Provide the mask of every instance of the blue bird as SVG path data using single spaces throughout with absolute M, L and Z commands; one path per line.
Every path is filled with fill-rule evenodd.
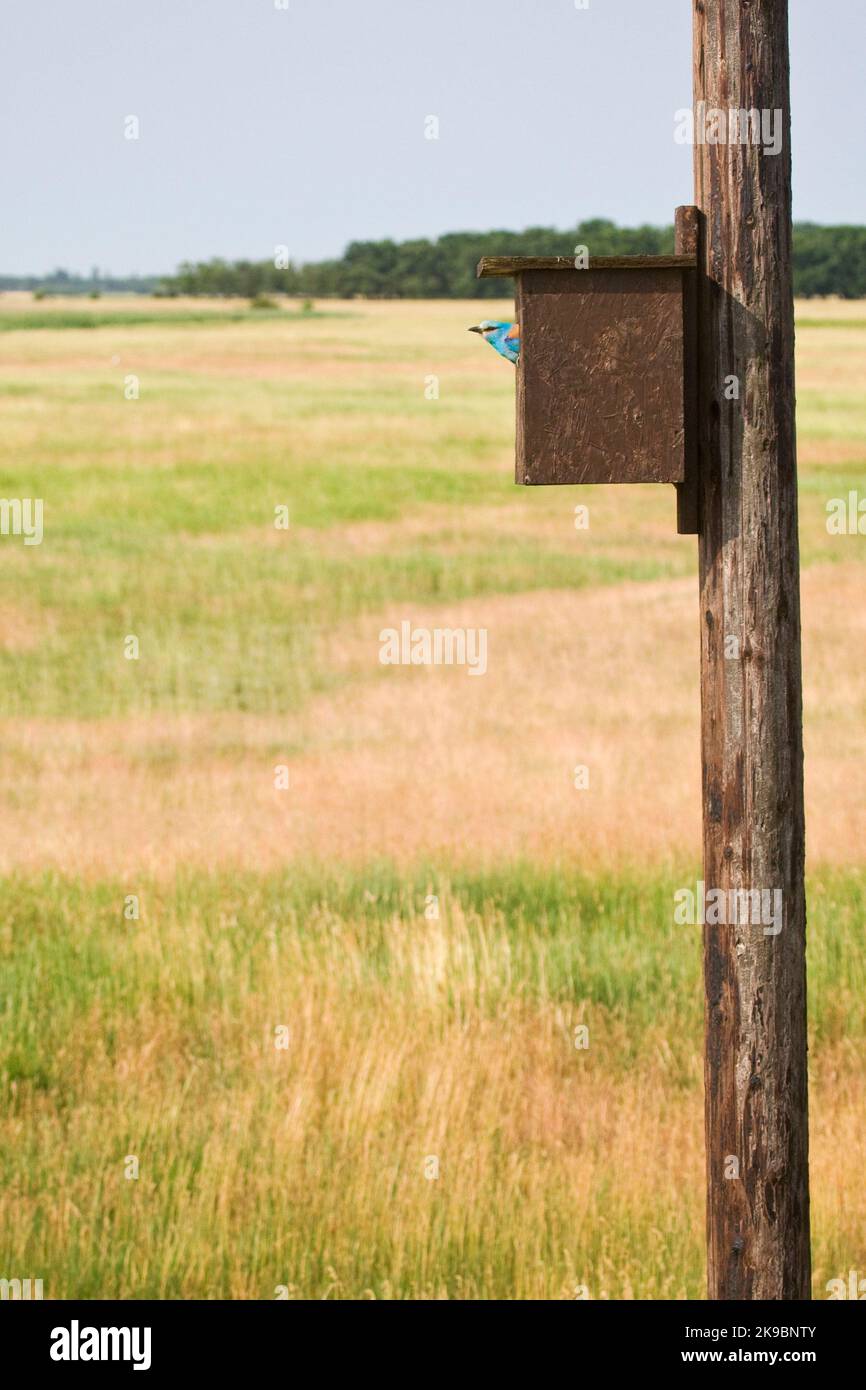
M 478 333 L 501 355 L 514 364 L 518 362 L 520 350 L 520 329 L 518 324 L 498 321 L 484 320 L 478 325 L 471 327 L 468 331 Z

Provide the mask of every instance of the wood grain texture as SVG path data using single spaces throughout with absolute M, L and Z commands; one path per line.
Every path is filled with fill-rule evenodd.
M 677 482 L 684 478 L 684 442 L 682 269 L 654 267 L 650 269 L 561 271 L 529 270 L 518 274 L 517 317 L 521 327 L 521 355 L 518 367 L 516 481 L 526 484 Z
M 699 530 L 698 453 L 698 340 L 696 270 L 688 269 L 683 272 L 683 361 L 684 385 L 684 480 L 676 484 L 677 498 L 677 534 L 697 534 Z M 700 213 L 696 206 L 681 206 L 676 209 L 675 220 L 676 250 L 697 263 L 700 232 Z
M 574 258 L 568 257 L 531 258 L 526 257 L 483 257 L 477 265 L 476 278 L 484 278 L 517 275 L 525 271 L 538 270 L 575 272 Z M 694 255 L 648 256 L 590 257 L 588 270 L 617 270 L 680 269 L 696 265 Z
M 782 889 L 784 922 L 779 935 L 767 935 L 760 925 L 704 928 L 709 1297 L 716 1299 L 808 1299 L 810 1289 L 805 967 L 804 822 L 799 576 L 794 408 L 789 73 L 787 0 L 694 0 L 694 97 L 711 107 L 782 111 L 783 151 L 773 157 L 754 145 L 695 143 L 696 202 L 703 214 L 700 254 L 700 569 L 704 876 L 707 888 Z M 739 400 L 725 399 L 724 384 L 732 375 L 739 379 Z M 732 1156 L 739 1161 L 739 1178 L 726 1177 Z

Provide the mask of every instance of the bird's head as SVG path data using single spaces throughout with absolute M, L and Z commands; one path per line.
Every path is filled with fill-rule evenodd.
M 468 331 L 475 332 L 486 338 L 501 329 L 509 325 L 500 321 L 484 320 L 477 325 L 470 327 Z

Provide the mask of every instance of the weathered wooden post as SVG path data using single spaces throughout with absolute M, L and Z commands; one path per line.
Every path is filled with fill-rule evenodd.
M 695 200 L 701 214 L 699 242 L 699 513 L 704 876 L 708 888 L 782 890 L 783 926 L 778 935 L 765 935 L 760 926 L 704 927 L 706 1136 L 708 1189 L 708 1289 L 713 1299 L 806 1299 L 810 1298 L 803 783 L 799 577 L 794 403 L 790 118 L 787 0 L 694 0 Z M 718 140 L 722 112 L 725 138 Z
M 787 0 L 694 0 L 694 107 L 696 206 L 677 209 L 674 257 L 484 258 L 478 274 L 515 276 L 522 347 L 517 372 L 517 481 L 527 485 L 664 482 L 677 486 L 677 531 L 699 536 L 704 884 L 701 896 L 704 944 L 708 1290 L 712 1299 L 809 1299 L 810 1285 L 805 980 L 804 814 L 791 257 L 791 187 Z

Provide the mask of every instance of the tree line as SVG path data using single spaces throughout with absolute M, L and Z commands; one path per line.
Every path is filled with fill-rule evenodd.
M 0 292 L 10 290 L 24 290 L 53 295 L 100 295 L 104 293 L 128 293 L 151 294 L 158 290 L 161 277 L 136 275 L 122 276 L 102 275 L 96 269 L 88 276 L 71 273 L 61 267 L 44 276 L 30 275 L 20 276 L 0 275 Z
M 482 256 L 510 255 L 543 256 L 574 255 L 576 246 L 587 246 L 590 256 L 673 253 L 674 227 L 620 227 L 608 220 L 594 218 L 567 232 L 538 226 L 524 231 L 457 232 L 434 239 L 353 241 L 339 259 L 281 266 L 272 261 L 222 260 L 182 264 L 175 275 L 162 278 L 156 292 L 168 295 L 237 295 L 251 298 L 275 293 L 309 297 L 434 298 L 500 298 L 503 292 L 501 281 L 475 279 L 475 266 Z M 866 227 L 801 223 L 794 226 L 794 289 L 798 297 L 837 295 L 846 298 L 866 297 Z
M 456 232 L 435 239 L 352 241 L 340 258 L 307 263 L 217 259 L 181 265 L 173 276 L 102 277 L 96 269 L 88 279 L 59 269 L 48 276 L 0 277 L 0 289 L 24 289 L 53 294 L 75 294 L 125 291 L 170 296 L 239 296 L 251 299 L 277 294 L 315 298 L 502 298 L 502 281 L 475 279 L 475 266 L 483 255 L 574 256 L 576 246 L 587 246 L 590 255 L 671 254 L 674 248 L 674 227 L 620 227 L 607 219 L 592 219 L 567 232 L 539 226 L 522 231 Z M 835 295 L 847 298 L 866 297 L 866 226 L 794 225 L 794 290 L 801 297 Z

